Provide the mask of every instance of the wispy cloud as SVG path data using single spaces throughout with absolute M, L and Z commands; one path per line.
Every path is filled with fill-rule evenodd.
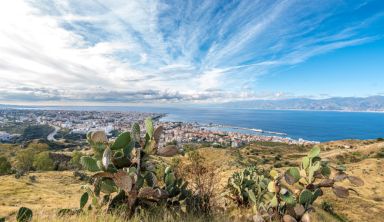
M 13 0 L 0 3 L 0 97 L 0 101 L 48 101 L 57 102 L 74 101 L 105 102 L 216 102 L 251 98 L 268 97 L 282 94 L 260 92 L 252 85 L 258 76 L 267 74 L 274 69 L 304 62 L 309 58 L 341 48 L 361 44 L 382 38 L 382 33 L 370 30 L 371 25 L 383 20 L 383 14 L 377 14 L 353 17 L 354 13 L 371 2 L 355 4 L 354 8 L 341 1 L 331 0 L 318 2 L 308 1 L 214 1 L 163 1 L 159 0 L 71 1 Z

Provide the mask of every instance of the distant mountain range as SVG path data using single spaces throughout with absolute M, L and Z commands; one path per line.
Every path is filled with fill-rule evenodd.
M 209 107 L 238 108 L 248 108 L 270 110 L 310 110 L 325 111 L 329 110 L 338 111 L 345 111 L 384 112 L 384 96 L 373 96 L 369 97 L 336 97 L 325 99 L 291 98 L 293 99 L 267 100 L 257 100 L 237 101 L 217 104 L 213 105 L 209 105 Z M 40 105 L 32 106 L 12 105 L 0 104 L 0 109 L 11 108 L 28 108 L 45 107 Z M 189 106 L 200 106 L 195 104 L 194 105 L 190 104 Z M 172 104 L 167 105 L 172 107 Z
M 384 111 L 384 96 L 373 96 L 364 98 L 358 97 L 337 97 L 325 99 L 315 99 L 299 98 L 276 100 L 258 100 L 244 101 L 228 102 L 219 105 L 223 107 L 234 108 L 250 108 L 272 110 L 316 110 L 323 111 L 327 110 L 344 111 Z

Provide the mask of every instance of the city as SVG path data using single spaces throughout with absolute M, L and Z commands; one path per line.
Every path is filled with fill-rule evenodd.
M 129 131 L 134 122 L 138 122 L 143 130 L 144 128 L 144 121 L 147 117 L 151 117 L 155 121 L 157 125 L 162 125 L 164 128 L 164 132 L 161 138 L 160 147 L 172 143 L 180 145 L 190 143 L 206 143 L 214 147 L 240 147 L 255 141 L 260 141 L 281 142 L 291 144 L 299 144 L 306 145 L 316 143 L 300 139 L 296 140 L 289 138 L 279 136 L 265 135 L 238 132 L 225 130 L 218 127 L 212 127 L 212 125 L 204 125 L 196 123 L 170 122 L 165 122 L 160 119 L 167 114 L 157 113 L 131 112 L 89 111 L 37 110 L 10 109 L 0 110 L 0 141 L 11 141 L 12 138 L 19 137 L 22 133 L 22 129 L 18 132 L 8 132 L 7 128 L 16 124 L 20 126 L 33 125 L 42 125 L 54 127 L 46 138 L 50 141 L 57 141 L 57 134 L 64 130 L 73 135 L 77 134 L 84 135 L 90 131 L 103 130 L 111 137 L 115 137 L 117 132 Z

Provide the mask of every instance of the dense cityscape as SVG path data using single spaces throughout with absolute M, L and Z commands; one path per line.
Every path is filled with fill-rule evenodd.
M 53 127 L 46 139 L 56 141 L 56 134 L 62 130 L 68 131 L 71 134 L 78 134 L 85 135 L 87 132 L 95 130 L 103 130 L 113 138 L 115 132 L 120 132 L 130 130 L 133 123 L 138 122 L 144 130 L 144 118 L 151 117 L 159 125 L 161 124 L 164 128 L 164 133 L 162 137 L 160 145 L 164 145 L 170 143 L 182 144 L 191 143 L 208 143 L 213 146 L 220 147 L 240 147 L 254 141 L 262 141 L 281 142 L 293 144 L 310 144 L 315 142 L 301 140 L 303 139 L 296 140 L 286 137 L 279 136 L 247 133 L 225 130 L 221 130 L 220 127 L 212 127 L 195 123 L 170 122 L 158 121 L 167 114 L 155 113 L 133 112 L 87 111 L 40 110 L 4 109 L 0 111 L 0 141 L 7 142 L 20 135 L 23 131 L 17 132 L 11 132 L 7 131 L 7 126 L 11 127 L 17 125 L 21 126 L 30 125 L 44 125 Z

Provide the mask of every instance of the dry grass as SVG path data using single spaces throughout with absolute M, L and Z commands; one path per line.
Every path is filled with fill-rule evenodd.
M 327 191 L 321 199 L 326 200 L 332 203 L 336 212 L 346 217 L 351 221 L 381 221 L 381 213 L 384 212 L 384 176 L 383 172 L 384 166 L 384 159 L 366 159 L 358 163 L 347 164 L 347 169 L 350 174 L 357 176 L 363 179 L 365 183 L 364 186 L 355 188 L 358 191 L 359 195 L 355 194 L 351 191 L 351 196 L 347 199 L 336 198 L 330 191 Z M 346 186 L 354 188 L 345 180 L 342 184 Z
M 200 218 L 196 216 L 188 215 L 187 217 L 179 218 L 174 218 L 169 215 L 163 216 L 165 215 L 152 215 L 144 214 L 128 219 L 122 217 L 118 215 L 114 215 L 102 213 L 95 214 L 91 212 L 85 213 L 81 215 L 76 216 L 60 217 L 52 216 L 43 212 L 39 212 L 36 216 L 35 214 L 33 221 L 40 222 L 67 222 L 71 221 L 82 222 L 157 222 L 161 221 L 170 222 L 175 222 L 179 221 L 188 222 L 205 222 L 209 221 L 216 222 L 229 222 L 230 220 L 221 216 L 218 216 L 214 218 Z
M 58 208 L 70 208 L 77 207 L 79 203 L 79 199 L 81 195 L 80 187 L 82 182 L 79 181 L 72 176 L 72 172 L 45 172 L 41 173 L 32 173 L 19 179 L 15 179 L 13 175 L 0 177 L 1 184 L 0 187 L 0 215 L 10 218 L 15 214 L 19 207 L 23 206 L 31 208 L 34 212 L 38 212 L 44 210 L 45 213 L 54 214 Z M 31 182 L 29 177 L 33 175 L 37 177 L 36 182 Z
M 18 180 L 11 176 L 0 176 L 0 216 L 6 216 L 9 222 L 15 219 L 14 214 L 21 205 L 31 208 L 34 213 L 34 221 L 82 221 L 86 222 L 91 221 L 127 221 L 120 217 L 112 215 L 99 214 L 95 215 L 91 213 L 74 217 L 60 218 L 56 216 L 57 209 L 78 207 L 81 192 L 80 187 L 82 183 L 73 177 L 71 172 L 46 172 L 42 173 L 30 173 L 37 176 L 37 183 L 30 182 L 27 175 Z M 362 178 L 366 184 L 362 187 L 356 188 L 360 195 L 351 193 L 351 197 L 347 199 L 336 198 L 330 190 L 316 203 L 316 212 L 312 216 L 313 221 L 337 221 L 335 218 L 320 208 L 320 202 L 325 201 L 331 202 L 336 213 L 345 217 L 350 221 L 381 221 L 381 214 L 384 210 L 384 159 L 372 158 L 372 153 L 376 153 L 384 147 L 384 142 L 364 141 L 339 141 L 322 144 L 322 156 L 328 158 L 333 162 L 340 153 L 349 155 L 353 152 L 358 152 L 369 156 L 354 163 L 346 163 L 348 173 Z M 307 147 L 289 146 L 282 144 L 254 144 L 238 151 L 231 149 L 202 148 L 197 151 L 206 159 L 205 165 L 216 170 L 219 180 L 218 185 L 219 193 L 224 192 L 224 188 L 230 175 L 236 171 L 244 166 L 235 163 L 240 159 L 244 162 L 252 164 L 264 158 L 269 159 L 269 163 L 259 166 L 268 168 L 277 162 L 289 161 L 294 164 L 300 161 L 301 157 L 308 149 Z M 246 221 L 251 218 L 252 214 L 251 210 L 231 208 L 225 206 L 228 213 L 227 217 L 216 218 L 217 221 Z M 176 221 L 172 218 L 154 217 L 143 215 L 139 218 L 134 218 L 130 221 Z M 183 219 L 183 221 L 205 221 L 204 219 L 192 217 Z M 183 164 L 188 164 L 188 157 L 179 157 Z M 282 160 L 276 160 L 277 154 L 281 155 Z M 283 166 L 279 171 L 283 172 L 287 166 Z M 169 163 L 171 159 L 164 158 L 165 162 Z M 220 203 L 226 202 L 223 197 Z

